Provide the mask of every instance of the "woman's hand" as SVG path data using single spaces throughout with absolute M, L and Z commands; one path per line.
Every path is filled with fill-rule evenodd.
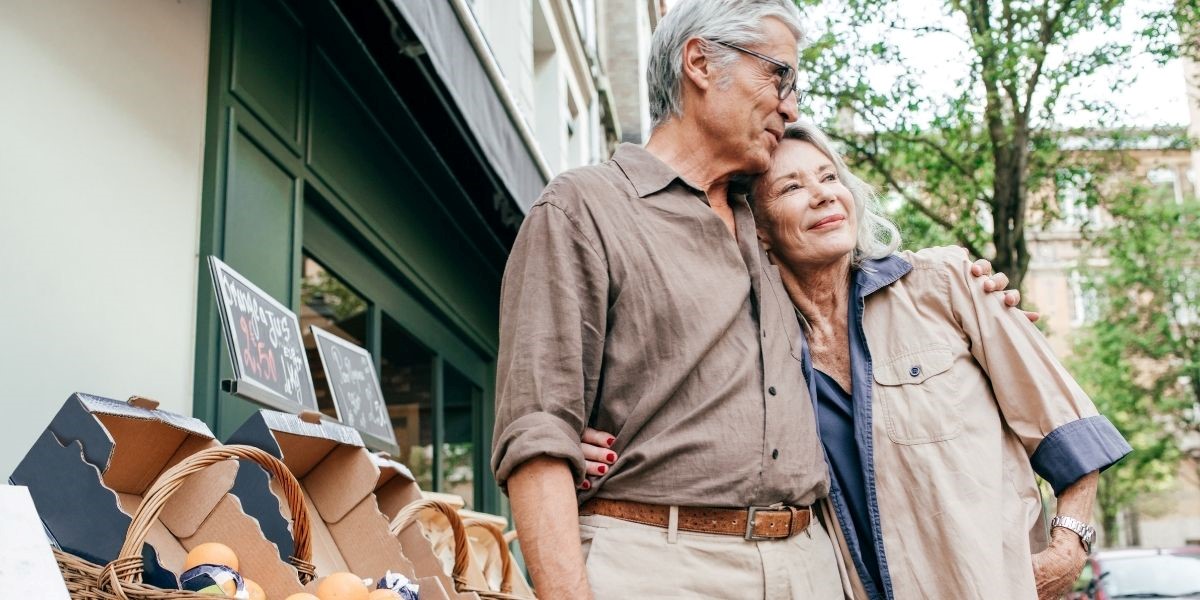
M 1086 561 L 1087 556 L 1078 538 L 1074 533 L 1061 529 L 1055 529 L 1052 534 L 1052 541 L 1047 549 L 1033 556 L 1033 569 L 1039 600 L 1058 600 L 1071 590 Z
M 587 490 L 592 487 L 591 479 L 600 477 L 606 474 L 616 460 L 618 455 L 610 449 L 615 442 L 615 437 L 610 434 L 587 427 L 584 431 L 580 445 L 582 451 L 585 458 L 586 468 L 586 478 L 578 489 Z

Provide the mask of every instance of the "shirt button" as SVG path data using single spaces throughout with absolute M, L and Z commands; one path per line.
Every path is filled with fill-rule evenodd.
M 915 365 L 910 368 L 909 372 L 910 376 L 915 378 L 920 375 L 921 371 L 920 366 L 915 366 Z
M 778 459 L 779 454 L 779 450 L 778 449 L 774 449 L 771 455 L 772 459 Z
M 775 396 L 777 394 L 776 387 L 772 386 L 768 388 L 768 392 L 771 396 Z

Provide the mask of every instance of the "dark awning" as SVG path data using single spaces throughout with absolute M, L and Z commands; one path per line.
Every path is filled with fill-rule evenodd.
M 404 51 L 430 64 L 449 93 L 446 103 L 453 103 L 503 185 L 522 211 L 527 212 L 546 184 L 547 179 L 534 154 L 523 138 L 519 127 L 501 99 L 500 92 L 493 83 L 467 32 L 449 1 L 441 0 L 387 0 L 396 8 L 420 44 L 408 43 Z

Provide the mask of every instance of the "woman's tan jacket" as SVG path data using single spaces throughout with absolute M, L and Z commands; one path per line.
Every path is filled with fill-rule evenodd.
M 1036 599 L 1031 555 L 1045 548 L 1048 532 L 1034 472 L 1049 482 L 1057 494 L 1087 473 L 1107 467 L 1131 451 L 1125 441 L 1061 365 L 1042 334 L 1018 311 L 1006 308 L 999 296 L 985 293 L 970 273 L 971 261 L 961 248 L 939 248 L 867 262 L 857 275 L 869 369 L 855 371 L 872 374 L 869 403 L 873 448 L 874 499 L 871 514 L 882 535 L 889 596 L 900 600 L 953 599 Z M 845 564 L 851 565 L 843 534 L 839 535 Z M 867 402 L 856 382 L 854 403 Z

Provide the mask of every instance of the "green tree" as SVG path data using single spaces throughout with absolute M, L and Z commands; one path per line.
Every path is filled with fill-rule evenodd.
M 1131 133 L 1113 129 L 1121 114 L 1117 106 L 1093 100 L 1077 83 L 1105 71 L 1115 92 L 1129 83 L 1133 70 L 1124 67 L 1141 52 L 1164 58 L 1176 53 L 1179 28 L 1200 0 L 1179 0 L 1143 10 L 1148 25 L 1139 40 L 1117 34 L 1125 2 L 1121 0 L 946 0 L 930 11 L 925 3 L 900 0 L 796 0 L 816 24 L 819 35 L 800 57 L 809 90 L 832 137 L 841 142 L 852 166 L 903 208 L 896 216 L 913 247 L 951 239 L 1008 274 L 1017 288 L 1023 281 L 1030 258 L 1026 237 L 1032 215 L 1047 221 L 1057 218 L 1052 193 L 1039 193 L 1080 174 L 1070 168 L 1078 140 L 1118 150 Z M 905 47 L 932 44 L 961 61 L 962 73 L 926 73 L 906 60 Z M 1089 113 L 1105 130 L 1069 131 L 1056 121 L 1056 114 Z M 950 90 L 940 83 L 953 78 Z M 1069 181 L 1082 188 L 1086 181 Z
M 1200 313 L 1200 200 L 1176 198 L 1173 190 L 1134 185 L 1107 206 L 1112 219 L 1089 242 L 1088 260 L 1081 267 L 1098 302 L 1097 317 L 1077 340 L 1071 369 L 1102 411 L 1128 439 L 1136 452 L 1102 474 L 1098 497 L 1106 539 L 1116 541 L 1118 514 L 1141 494 L 1167 485 L 1176 469 L 1181 437 L 1200 431 Z M 1096 257 L 1103 257 L 1102 266 L 1096 267 Z

